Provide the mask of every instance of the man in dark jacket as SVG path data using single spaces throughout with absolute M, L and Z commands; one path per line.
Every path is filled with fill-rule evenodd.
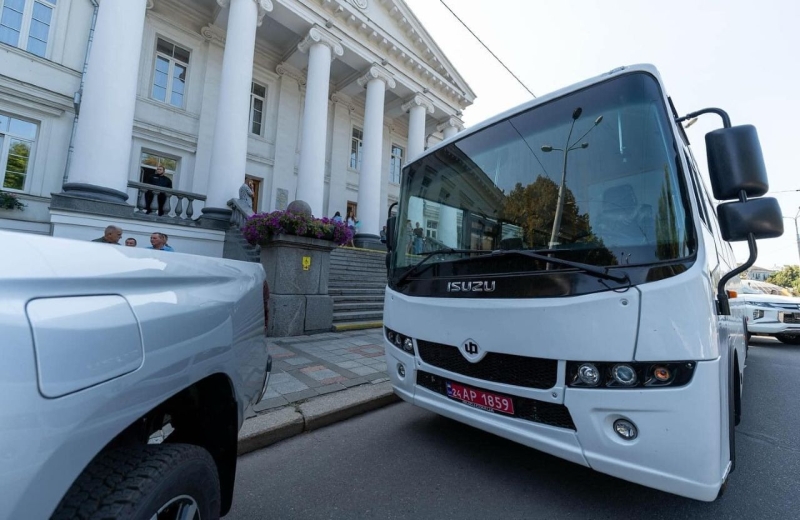
M 163 166 L 160 165 L 156 167 L 155 174 L 151 175 L 150 178 L 145 181 L 148 184 L 170 189 L 172 188 L 172 182 L 165 174 L 165 170 Z M 164 212 L 163 208 L 167 198 L 166 193 L 158 193 L 158 216 L 162 216 Z M 154 195 L 153 191 L 148 190 L 145 194 L 146 213 L 151 214 L 151 205 Z
M 96 242 L 119 245 L 119 241 L 122 235 L 123 231 L 122 229 L 114 225 L 110 225 L 105 228 L 103 237 L 98 238 L 91 241 Z

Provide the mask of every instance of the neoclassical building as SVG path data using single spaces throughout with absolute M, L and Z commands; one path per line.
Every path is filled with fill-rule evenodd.
M 462 130 L 460 115 L 475 99 L 472 91 L 402 0 L 1 0 L 0 13 L 0 189 L 26 204 L 25 210 L 0 209 L 0 229 L 84 239 L 97 238 L 107 224 L 117 224 L 142 243 L 154 229 L 170 234 L 170 244 L 181 251 L 220 256 L 231 215 L 230 200 L 238 198 L 244 179 L 253 181 L 257 211 L 283 209 L 296 198 L 308 202 L 317 217 L 356 211 L 362 235 L 378 235 L 389 205 L 397 199 L 401 166 L 431 145 Z M 164 169 L 172 189 L 147 185 L 158 166 Z

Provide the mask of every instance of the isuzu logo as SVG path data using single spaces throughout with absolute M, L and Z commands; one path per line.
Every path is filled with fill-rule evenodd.
M 496 286 L 494 281 L 455 281 L 453 282 L 448 282 L 447 287 L 447 292 L 493 292 Z
M 486 351 L 482 350 L 479 345 L 475 340 L 469 338 L 464 341 L 461 345 L 460 350 L 462 354 L 469 362 L 474 363 L 481 361 L 486 354 Z

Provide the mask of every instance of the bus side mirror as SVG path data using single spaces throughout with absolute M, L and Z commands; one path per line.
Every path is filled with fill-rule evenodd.
M 706 134 L 705 138 L 709 173 L 714 197 L 718 200 L 726 200 L 739 199 L 741 191 L 745 191 L 747 197 L 760 197 L 768 192 L 768 182 L 766 169 L 756 129 L 753 125 L 742 125 L 715 130 Z
M 388 251 L 392 251 L 394 249 L 395 241 L 395 229 L 397 220 L 397 216 L 393 216 L 387 219 L 386 228 L 386 246 Z
M 743 241 L 748 240 L 748 235 L 753 234 L 756 239 L 762 239 L 780 237 L 783 233 L 783 221 L 782 212 L 777 200 L 770 197 L 765 198 L 751 199 L 746 202 L 729 202 L 721 204 L 717 207 L 717 211 L 722 238 L 727 241 Z

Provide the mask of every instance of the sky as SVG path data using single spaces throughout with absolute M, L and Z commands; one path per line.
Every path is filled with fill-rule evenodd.
M 770 182 L 770 193 L 782 206 L 785 231 L 781 238 L 758 241 L 759 253 L 756 265 L 768 268 L 799 263 L 794 217 L 800 214 L 800 162 L 794 154 L 800 153 L 800 143 L 794 142 L 798 124 L 793 118 L 800 116 L 800 3 L 795 0 L 672 0 L 666 3 L 641 0 L 491 0 L 444 0 L 449 6 L 537 97 L 626 64 L 651 63 L 657 67 L 679 113 L 683 114 L 707 107 L 720 107 L 728 112 L 733 124 L 751 124 L 757 127 Z M 464 111 L 463 119 L 468 127 L 531 99 L 531 95 L 475 40 L 438 0 L 404 0 L 477 96 L 475 103 Z M 695 156 L 707 180 L 704 134 L 721 126 L 719 117 L 706 114 L 687 130 Z M 743 262 L 748 258 L 746 243 L 732 244 L 738 261 Z

